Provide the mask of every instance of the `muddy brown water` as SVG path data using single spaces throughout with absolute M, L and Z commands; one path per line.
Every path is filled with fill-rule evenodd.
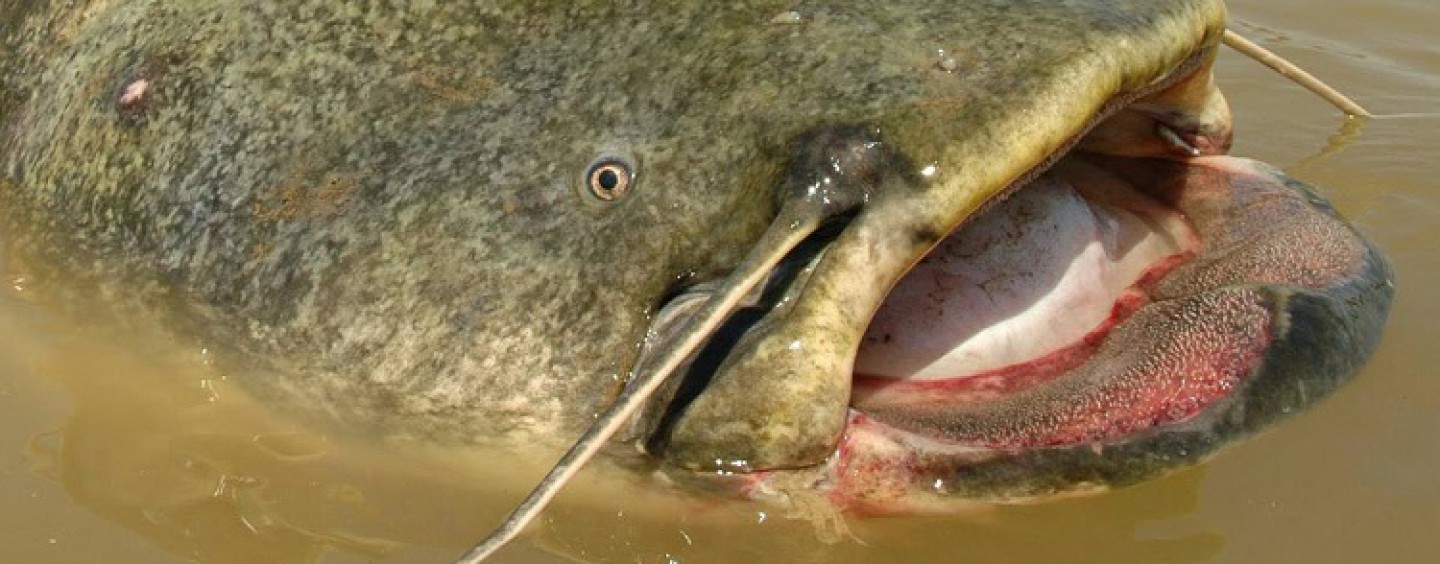
M 654 493 L 642 479 L 602 468 L 588 474 L 502 562 L 705 562 L 1432 562 L 1440 552 L 1440 339 L 1440 41 L 1440 1 L 1239 0 L 1231 2 L 1235 28 L 1324 77 L 1381 116 L 1352 121 L 1254 63 L 1227 51 L 1217 71 L 1238 119 L 1235 153 L 1268 161 L 1315 185 L 1390 255 L 1400 287 L 1386 336 L 1374 358 L 1357 380 L 1318 408 L 1203 465 L 1151 483 L 1098 496 L 1019 507 L 979 508 L 957 516 L 839 520 L 815 512 L 801 518 L 758 503 L 677 501 Z M 0 294 L 0 560 L 11 562 L 442 562 L 453 558 L 490 527 L 545 466 L 541 461 L 474 453 L 436 452 L 419 445 L 372 445 L 282 417 L 249 400 L 207 364 L 207 352 L 131 329 L 120 332 L 66 321 L 28 302 L 25 281 L 7 278 Z

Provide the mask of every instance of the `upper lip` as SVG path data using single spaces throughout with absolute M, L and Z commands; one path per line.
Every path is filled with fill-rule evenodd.
M 744 329 L 754 326 L 757 330 L 744 339 L 727 338 L 713 341 L 708 357 L 714 359 L 713 364 L 698 368 L 688 390 L 677 395 L 680 400 L 665 407 L 663 416 L 650 420 L 655 429 L 648 442 L 650 452 L 662 452 L 674 462 L 678 456 L 680 464 L 708 467 L 718 464 L 726 465 L 736 461 L 759 468 L 778 466 L 801 466 L 813 463 L 824 457 L 832 445 L 824 443 L 825 432 L 819 432 L 812 438 L 802 432 L 800 436 L 781 440 L 814 441 L 813 448 L 805 448 L 807 455 L 817 457 L 815 461 L 776 459 L 764 452 L 763 444 L 792 432 L 782 430 L 763 439 L 738 438 L 727 447 L 719 448 L 709 444 L 695 444 L 690 437 L 678 446 L 666 443 L 681 424 L 694 423 L 693 407 L 686 404 L 692 400 L 701 404 L 712 397 L 714 383 L 710 380 L 721 358 L 730 358 L 724 362 L 735 364 L 734 358 L 755 352 L 758 342 L 771 336 L 763 332 L 787 327 L 775 320 L 784 315 L 787 322 L 793 321 L 793 312 L 776 312 L 774 307 L 783 303 L 787 309 L 797 301 L 812 300 L 826 292 L 816 293 L 811 279 L 779 277 L 768 293 L 769 299 L 758 301 L 756 310 L 764 313 L 742 315 Z M 1209 87 L 1209 65 L 1213 52 L 1200 49 L 1166 78 L 1156 82 L 1146 89 L 1121 95 L 1092 120 L 1090 125 L 1026 174 L 1006 188 L 999 190 L 993 198 L 1000 198 L 1010 191 L 1032 181 L 1075 147 L 1093 149 L 1086 144 L 1084 133 L 1092 131 L 1107 118 L 1120 114 L 1143 100 L 1143 111 L 1133 111 L 1125 118 L 1143 120 L 1153 129 L 1142 129 L 1138 135 L 1152 139 L 1148 142 L 1169 157 L 1181 158 L 1223 150 L 1228 144 L 1228 112 L 1215 113 L 1226 123 L 1211 126 L 1203 122 L 1176 120 L 1175 116 L 1188 117 L 1184 107 L 1170 108 L 1169 104 L 1184 105 L 1197 97 L 1189 91 L 1171 95 L 1173 89 L 1189 89 L 1197 78 Z M 807 254 L 793 253 L 797 264 L 811 264 L 821 251 L 831 255 L 838 249 L 849 249 L 844 253 L 826 260 L 850 261 L 856 267 L 873 259 L 863 258 L 879 251 L 879 247 L 867 248 L 862 245 L 900 245 L 902 255 L 912 248 L 917 255 L 925 252 L 946 233 L 940 232 L 925 233 L 920 240 L 895 240 L 905 229 L 892 226 L 888 215 L 897 211 L 878 211 L 865 208 L 852 222 L 822 238 L 813 238 L 817 242 Z M 724 411 L 716 411 L 717 407 L 707 405 L 704 412 L 723 419 L 703 424 L 707 434 L 717 427 L 754 428 L 761 433 L 768 433 L 767 427 L 774 426 L 778 429 L 811 429 L 810 424 L 786 419 L 788 410 L 797 409 L 804 411 L 827 405 L 831 398 L 823 394 L 811 395 L 809 387 L 779 391 L 757 392 L 758 396 L 726 400 Z M 825 339 L 797 338 L 790 347 L 803 347 L 793 369 L 786 365 L 774 365 L 766 369 L 775 371 L 772 381 L 805 383 L 804 378 L 791 380 L 784 376 L 787 370 L 822 370 L 820 360 L 830 357 L 845 357 L 835 364 L 846 367 L 842 376 L 845 380 L 843 395 L 835 399 L 834 413 L 843 429 L 843 417 L 848 398 L 849 367 L 854 359 L 846 356 L 854 351 L 845 343 L 833 351 L 829 350 Z M 853 287 L 857 284 L 877 286 L 882 283 L 857 270 L 846 275 L 851 279 L 843 287 Z M 702 456 L 697 459 L 686 459 L 708 450 L 719 452 L 728 449 L 762 449 L 745 455 Z M 784 409 L 759 409 L 760 405 L 775 401 L 786 402 L 803 402 Z M 817 314 L 814 309 L 801 309 L 802 313 L 826 320 L 852 314 L 834 313 Z M 857 299 L 842 292 L 831 299 L 842 309 L 853 306 L 843 301 Z M 885 151 L 884 143 L 878 142 L 860 143 L 869 151 Z M 857 339 L 864 331 L 864 320 L 852 320 L 845 323 L 861 323 L 855 329 Z M 713 354 L 717 345 L 721 348 L 736 347 L 731 354 Z M 747 406 L 758 410 L 751 416 L 734 409 Z M 1120 129 L 1121 138 L 1131 135 L 1129 124 Z M 754 392 L 746 387 L 726 392 L 732 394 Z M 865 292 L 880 292 L 878 299 L 883 299 L 884 288 L 871 288 Z M 770 451 L 784 453 L 795 447 L 782 446 Z M 884 182 L 883 178 L 866 176 L 865 181 Z M 773 351 L 785 343 L 770 343 L 768 350 Z M 883 170 L 871 168 L 867 174 L 886 174 Z M 804 329 L 803 331 L 825 333 L 823 329 Z M 849 146 L 846 142 L 833 145 L 838 148 Z M 910 262 L 899 265 L 908 270 Z M 821 288 L 835 288 L 839 286 L 827 285 Z M 915 168 L 912 162 L 904 165 Z M 1107 129 L 1101 133 L 1113 133 Z M 788 296 L 794 300 L 782 300 Z M 868 162 L 863 158 L 857 162 Z

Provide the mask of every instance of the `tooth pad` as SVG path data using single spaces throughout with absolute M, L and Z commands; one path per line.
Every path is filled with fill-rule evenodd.
M 1366 250 L 1361 240 L 1326 208 L 1316 207 L 1300 192 L 1281 185 L 1292 181 L 1263 170 L 1241 171 L 1194 166 L 1177 193 L 1177 206 L 1191 219 L 1202 238 L 1202 254 L 1158 283 L 1152 297 L 1157 301 L 1231 285 L 1274 284 L 1325 291 L 1353 280 L 1367 264 L 1364 258 Z
M 1270 341 L 1270 311 L 1263 305 L 1264 297 L 1249 289 L 1228 289 L 1146 306 L 1116 328 L 1088 362 L 1047 385 L 1032 388 L 997 401 L 977 402 L 963 395 L 941 402 L 885 405 L 868 413 L 878 421 L 940 440 L 994 448 L 1019 448 L 1074 444 L 1114 438 L 1152 427 L 1187 420 L 1212 402 L 1230 394 L 1256 366 Z

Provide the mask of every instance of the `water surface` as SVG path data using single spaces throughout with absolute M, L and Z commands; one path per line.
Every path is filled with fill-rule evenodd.
M 979 509 L 960 516 L 833 521 L 817 514 L 795 519 L 770 507 L 743 503 L 676 501 L 648 493 L 644 480 L 601 469 L 564 497 L 532 536 L 506 555 L 510 561 L 725 562 L 950 562 L 1431 562 L 1440 548 L 1440 388 L 1440 298 L 1440 122 L 1440 4 L 1431 0 L 1232 0 L 1235 29 L 1302 64 L 1382 116 L 1352 121 L 1258 65 L 1227 51 L 1217 71 L 1237 113 L 1237 154 L 1265 160 L 1314 185 L 1392 257 L 1400 284 L 1390 325 L 1375 357 L 1355 382 L 1312 411 L 1225 453 L 1211 463 L 1148 484 L 1100 496 L 1021 507 Z M 29 303 L 24 281 L 6 278 L 0 292 L 0 559 L 16 562 L 276 562 L 447 561 L 483 533 L 543 468 L 543 461 L 428 450 L 416 445 L 370 445 L 346 439 L 343 432 L 301 424 L 254 404 L 208 365 L 206 352 L 130 328 L 122 331 L 66 322 Z

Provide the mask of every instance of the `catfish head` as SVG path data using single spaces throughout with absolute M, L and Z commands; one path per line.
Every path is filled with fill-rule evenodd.
M 837 57 L 869 60 L 873 66 L 828 102 L 867 109 L 866 85 L 909 80 L 907 102 L 822 123 L 794 137 L 777 198 L 850 205 L 788 255 L 636 426 L 644 449 L 668 463 L 737 485 L 753 496 L 817 490 L 841 508 L 875 512 L 944 510 L 955 498 L 1011 501 L 1132 484 L 1203 460 L 1221 448 L 1313 403 L 1353 375 L 1376 344 L 1393 291 L 1385 259 L 1312 190 L 1268 165 L 1224 155 L 1231 145 L 1231 114 L 1211 75 L 1225 12 L 1213 2 L 1029 4 L 974 2 L 934 9 L 910 24 L 936 33 L 934 67 L 903 66 L 904 50 L 882 38 L 911 28 L 901 24 L 870 37 L 816 7 L 815 23 L 798 31 Z M 662 334 L 706 299 L 703 286 L 672 301 L 660 317 Z
M 155 314 L 176 333 L 209 347 L 232 379 L 277 404 L 326 413 L 364 431 L 503 445 L 562 444 L 592 420 L 712 296 L 719 280 L 758 275 L 761 284 L 637 420 L 629 439 L 679 473 L 754 492 L 818 489 L 844 508 L 922 509 L 950 498 L 1014 499 L 1133 482 L 1200 459 L 1323 396 L 1354 373 L 1376 342 L 1392 294 L 1385 260 L 1308 188 L 1261 164 L 1227 157 L 1231 116 L 1210 75 L 1226 16 L 1218 0 L 1134 0 L 898 2 L 457 2 L 404 6 L 308 0 L 293 2 L 32 3 L 0 15 L 0 206 L 7 246 L 51 303 L 93 314 L 92 304 Z M 764 234 L 787 226 L 797 208 L 827 217 L 793 245 L 774 248 Z M 776 267 L 742 273 L 755 255 Z

